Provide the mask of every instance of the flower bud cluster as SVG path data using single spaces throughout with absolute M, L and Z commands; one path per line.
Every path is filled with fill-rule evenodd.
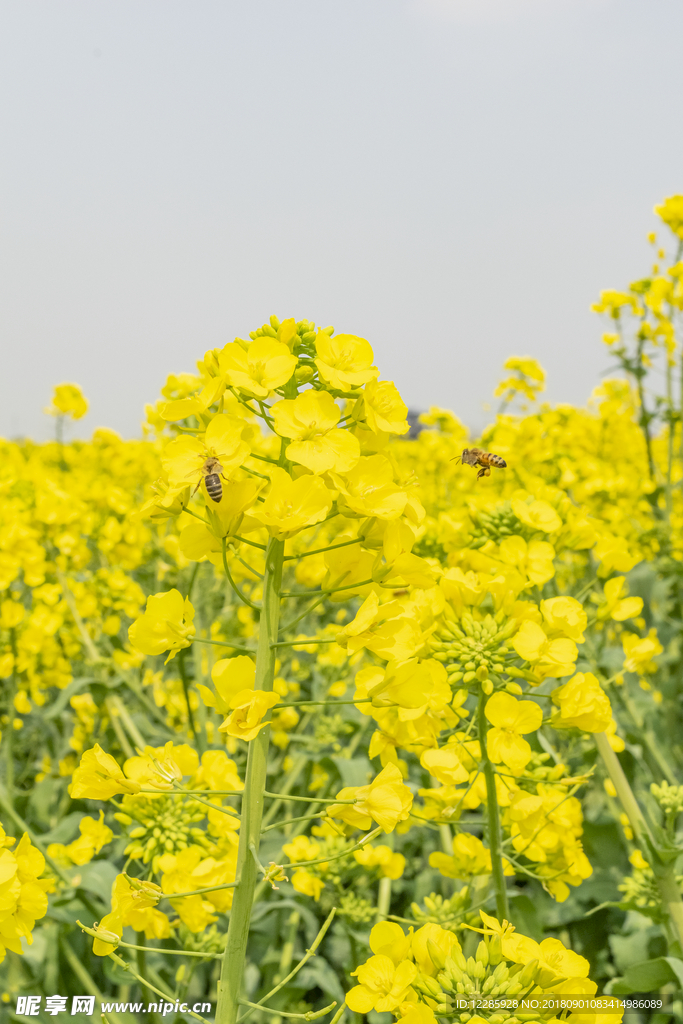
M 652 794 L 663 811 L 668 815 L 677 815 L 683 811 L 683 786 L 669 785 L 665 779 L 660 785 L 653 783 L 650 788 Z
M 433 978 L 420 974 L 413 986 L 426 997 L 426 1001 L 437 1015 L 442 1014 L 454 1015 L 464 1024 L 473 1017 L 474 1013 L 467 1011 L 458 1014 L 458 1000 L 463 997 L 469 1001 L 519 999 L 528 994 L 535 988 L 539 970 L 538 960 L 532 960 L 526 965 L 506 963 L 502 956 L 500 939 L 497 935 L 491 942 L 480 941 L 475 956 L 466 957 L 457 946 L 443 962 L 443 969 Z M 492 1024 L 501 1024 L 518 1019 L 514 1009 L 485 1014 Z M 429 944 L 430 958 L 443 959 L 434 944 Z M 484 1015 L 477 1009 L 477 1015 Z
M 205 810 L 194 801 L 183 801 L 169 797 L 157 797 L 147 798 L 142 795 L 124 797 L 122 804 L 124 811 L 113 815 L 121 824 L 129 828 L 135 820 L 139 823 L 129 831 L 130 842 L 123 852 L 133 860 L 141 860 L 145 864 L 152 863 L 154 871 L 158 869 L 158 858 L 166 853 L 176 854 L 194 844 L 208 850 L 211 844 L 206 832 L 194 824 L 205 817 Z
M 448 899 L 436 893 L 432 893 L 423 899 L 422 907 L 414 901 L 411 905 L 411 912 L 416 922 L 420 924 L 433 923 L 454 932 L 462 929 L 465 924 L 475 924 L 478 920 L 478 913 L 474 911 L 468 913 L 467 908 L 472 901 L 471 894 L 471 886 L 466 885 Z
M 468 546 L 473 549 L 479 549 L 490 540 L 498 543 L 505 538 L 514 535 L 525 535 L 525 529 L 512 510 L 510 502 L 505 501 L 489 511 L 484 509 L 470 512 L 473 523 L 471 536 L 468 540 Z
M 469 613 L 464 613 L 458 624 L 448 620 L 436 631 L 430 644 L 434 658 L 446 665 L 449 682 L 453 684 L 462 682 L 466 685 L 481 683 L 485 693 L 491 693 L 493 689 L 490 673 L 501 674 L 506 671 L 506 660 L 516 656 L 506 642 L 518 628 L 517 621 L 507 621 L 504 612 L 499 612 L 494 615 L 488 614 L 481 620 L 476 619 Z

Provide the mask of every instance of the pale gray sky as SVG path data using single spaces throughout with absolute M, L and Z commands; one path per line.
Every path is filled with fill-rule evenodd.
M 601 288 L 620 286 L 648 270 L 654 202 L 683 189 L 682 76 L 683 5 L 680 0 L 64 0 L 13 0 L 0 4 L 1 288 L 0 434 L 45 437 L 50 427 L 42 413 L 55 382 L 80 382 L 92 406 L 79 434 L 102 424 L 136 437 L 145 401 L 153 401 L 167 373 L 191 368 L 204 351 L 258 326 L 271 315 L 305 317 L 369 338 L 384 378 L 394 379 L 412 408 L 443 404 L 477 427 L 507 354 L 536 355 L 549 371 L 549 399 L 582 403 L 607 365 L 599 321 L 588 309 Z

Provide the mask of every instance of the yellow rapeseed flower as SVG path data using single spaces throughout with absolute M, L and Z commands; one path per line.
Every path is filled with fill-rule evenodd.
M 220 731 L 225 732 L 229 735 L 247 741 L 253 740 L 260 730 L 270 724 L 263 721 L 264 716 L 280 699 L 278 694 L 261 690 L 245 689 L 236 693 L 230 702 L 230 706 L 233 710 L 228 719 L 219 727 Z
M 319 477 L 312 475 L 305 475 L 293 480 L 285 470 L 278 467 L 271 471 L 271 488 L 264 502 L 252 512 L 252 517 L 262 523 L 273 537 L 283 540 L 291 537 L 307 526 L 320 522 L 326 517 L 332 506 L 333 496 Z
M 140 783 L 125 777 L 122 770 L 114 758 L 103 750 L 98 743 L 93 748 L 86 750 L 73 774 L 73 778 L 68 790 L 72 799 L 87 799 L 106 800 L 117 794 L 129 793 L 134 794 L 140 791 Z
M 378 434 L 385 433 L 403 435 L 409 431 L 410 425 L 406 419 L 408 410 L 393 382 L 372 380 L 364 388 L 362 399 L 362 415 L 365 422 L 370 429 Z M 354 408 L 354 417 L 356 413 Z
M 378 376 L 379 371 L 372 363 L 374 358 L 372 348 L 366 340 L 353 335 L 343 334 L 332 337 L 321 330 L 316 336 L 315 342 L 317 357 L 315 361 L 321 378 L 334 390 L 347 391 L 360 387 Z
M 251 396 L 266 398 L 277 388 L 289 381 L 297 365 L 297 359 L 291 352 L 288 346 L 282 342 L 266 337 L 260 337 L 250 343 L 236 341 L 225 346 L 219 354 L 219 366 L 228 384 Z
M 663 653 L 663 648 L 658 639 L 656 630 L 653 626 L 646 637 L 642 638 L 636 634 L 624 632 L 621 637 L 625 658 L 623 665 L 624 670 L 632 672 L 653 672 L 656 667 L 652 659 Z
M 51 406 L 45 411 L 54 416 L 66 415 L 75 420 L 82 418 L 88 411 L 88 402 L 83 395 L 79 385 L 66 383 L 55 387 Z
M 575 728 L 594 733 L 606 731 L 612 720 L 612 711 L 609 699 L 595 676 L 591 673 L 577 673 L 570 681 L 553 691 L 552 696 L 553 702 L 561 709 L 553 717 L 551 724 L 555 728 Z
M 295 399 L 278 401 L 272 408 L 275 432 L 291 441 L 286 450 L 286 457 L 292 461 L 304 466 L 314 473 L 324 473 L 330 471 L 344 473 L 352 469 L 360 457 L 360 447 L 356 438 L 347 430 L 337 429 L 337 424 L 342 413 L 329 392 L 309 390 L 299 395 Z
M 511 641 L 513 647 L 520 657 L 530 663 L 533 672 L 540 680 L 550 677 L 561 677 L 572 673 L 578 653 L 577 647 L 573 640 L 562 638 L 550 640 L 540 625 L 527 618 Z
M 542 725 L 543 713 L 539 705 L 532 701 L 519 701 L 513 696 L 504 692 L 497 692 L 486 702 L 485 715 L 494 728 L 487 731 L 486 741 L 489 756 L 494 763 L 505 763 L 513 772 L 521 772 L 532 757 L 531 746 L 522 738 L 524 734 L 536 731 Z
M 131 625 L 128 632 L 130 642 L 134 649 L 148 655 L 158 655 L 165 651 L 170 651 L 167 661 L 174 657 L 178 650 L 190 646 L 191 638 L 195 635 L 194 618 L 194 609 L 188 597 L 184 599 L 178 590 L 173 589 L 168 592 L 149 596 L 144 614 Z
M 609 618 L 619 622 L 639 616 L 643 607 L 643 600 L 639 597 L 628 597 L 628 584 L 625 576 L 617 576 L 605 582 L 604 587 L 605 602 L 598 607 L 596 614 L 598 619 L 603 620 Z
M 162 464 L 168 476 L 171 486 L 177 488 L 189 484 L 193 487 L 203 479 L 202 468 L 207 458 L 216 458 L 220 464 L 222 474 L 227 478 L 234 469 L 242 465 L 249 453 L 249 445 L 241 438 L 245 422 L 237 417 L 219 413 L 212 419 L 202 439 L 195 437 L 181 436 L 170 442 L 162 452 Z
M 221 659 L 215 663 L 211 671 L 211 676 L 215 689 L 215 693 L 201 683 L 197 685 L 203 701 L 206 706 L 215 708 L 222 715 L 227 715 L 231 708 L 230 702 L 238 692 L 254 689 L 255 669 L 254 661 L 247 656 L 241 655 L 233 658 Z
M 373 820 L 387 833 L 392 832 L 399 822 L 408 819 L 412 802 L 412 792 L 404 785 L 401 771 L 393 764 L 388 764 L 376 777 L 370 785 L 362 787 L 346 787 L 337 793 L 337 800 L 355 800 L 354 804 L 333 804 L 328 809 L 328 816 L 342 820 L 354 828 L 369 830 Z

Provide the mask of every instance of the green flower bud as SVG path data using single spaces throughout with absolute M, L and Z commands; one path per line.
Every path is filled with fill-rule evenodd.
M 437 970 L 443 969 L 446 961 L 446 957 L 443 951 L 431 940 L 427 938 L 427 949 L 429 956 Z
M 303 364 L 298 367 L 295 372 L 295 378 L 298 384 L 302 384 L 307 383 L 312 380 L 315 374 L 315 368 L 308 364 Z

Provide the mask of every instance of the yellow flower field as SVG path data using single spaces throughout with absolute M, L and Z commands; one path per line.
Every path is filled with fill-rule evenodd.
M 648 276 L 595 302 L 616 367 L 580 408 L 542 404 L 545 372 L 528 356 L 506 361 L 495 421 L 475 440 L 452 411 L 431 407 L 411 431 L 406 406 L 366 339 L 276 316 L 247 336 L 205 353 L 193 373 L 169 376 L 136 442 L 99 429 L 89 441 L 65 441 L 65 425 L 85 414 L 88 404 L 76 383 L 54 388 L 55 441 L 0 442 L 0 675 L 3 685 L 0 751 L 0 997 L 10 1010 L 22 994 L 89 994 L 111 1024 L 133 1019 L 115 1003 L 159 1001 L 158 1020 L 207 1020 L 190 1006 L 211 1003 L 217 1024 L 275 1024 L 288 1019 L 410 1024 L 550 1021 L 597 1024 L 621 1020 L 621 1002 L 636 994 L 670 1001 L 683 979 L 682 838 L 683 436 L 681 432 L 683 196 L 673 196 L 657 208 L 656 262 Z

